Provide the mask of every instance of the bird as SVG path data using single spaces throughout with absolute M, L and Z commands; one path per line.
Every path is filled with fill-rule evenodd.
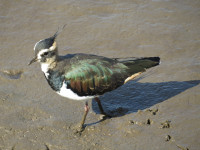
M 58 49 L 56 41 L 57 37 L 61 31 L 58 30 L 53 36 L 44 39 L 37 42 L 34 47 L 34 51 L 35 55 L 28 65 L 30 65 L 35 62 L 39 62 L 41 66 L 41 69 L 48 83 L 53 90 L 58 94 L 69 99 L 81 101 L 85 101 L 84 109 L 84 113 L 81 121 L 79 125 L 80 131 L 84 130 L 86 117 L 89 111 L 88 100 L 93 99 L 97 102 L 100 111 L 103 115 L 111 117 L 104 110 L 100 101 L 99 96 L 103 95 L 104 93 L 112 91 L 123 85 L 129 81 L 134 79 L 149 68 L 156 66 L 160 64 L 160 57 L 139 57 L 115 58 L 111 58 L 90 54 L 79 53 L 73 54 L 68 54 L 64 56 L 60 56 L 58 53 Z

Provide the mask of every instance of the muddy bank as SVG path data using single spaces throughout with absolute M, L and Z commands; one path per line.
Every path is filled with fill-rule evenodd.
M 143 149 L 198 150 L 200 146 L 199 142 L 200 110 L 200 93 L 200 74 L 199 67 L 200 53 L 199 49 L 200 45 L 200 19 L 199 15 L 200 9 L 200 3 L 196 1 L 177 1 L 163 0 L 141 1 L 96 1 L 92 0 L 84 1 L 55 1 L 51 0 L 45 1 L 22 1 L 13 2 L 3 0 L 0 5 L 0 35 L 0 113 L 0 149 L 4 150 L 11 149 L 19 150 L 26 149 L 62 150 L 69 149 L 134 149 L 139 150 Z M 73 129 L 82 117 L 83 106 L 84 102 L 73 101 L 61 97 L 52 91 L 45 80 L 38 63 L 28 68 L 28 63 L 33 56 L 33 46 L 39 40 L 48 37 L 55 33 L 58 27 L 67 23 L 67 27 L 59 36 L 57 40 L 60 54 L 75 53 L 88 53 L 111 57 L 125 57 L 160 56 L 162 62 L 160 66 L 150 69 L 134 81 L 130 82 L 116 90 L 101 97 L 102 103 L 106 111 L 116 117 L 102 121 L 96 102 L 90 101 L 91 110 L 86 121 L 87 126 L 82 134 L 75 134 Z

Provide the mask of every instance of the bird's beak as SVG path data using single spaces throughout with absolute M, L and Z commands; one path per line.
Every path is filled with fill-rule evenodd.
M 28 65 L 30 65 L 38 60 L 36 57 L 34 58 L 30 61 Z

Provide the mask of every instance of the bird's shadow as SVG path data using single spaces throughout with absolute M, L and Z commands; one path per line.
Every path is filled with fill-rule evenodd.
M 182 81 L 172 81 L 168 82 L 152 83 L 143 83 L 139 82 L 139 78 L 138 80 L 132 81 L 115 90 L 100 97 L 101 102 L 104 109 L 106 113 L 107 113 L 114 117 L 117 117 L 121 116 L 142 110 L 150 107 L 156 104 L 164 101 L 183 92 L 188 89 L 198 85 L 200 82 L 200 80 Z M 92 104 L 92 108 L 95 113 L 99 114 L 100 112 L 97 104 L 93 99 Z M 99 121 L 91 124 L 95 124 L 100 122 L 104 120 Z

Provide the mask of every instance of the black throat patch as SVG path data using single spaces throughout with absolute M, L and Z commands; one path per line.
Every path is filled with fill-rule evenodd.
M 50 70 L 47 72 L 49 73 L 48 78 L 46 78 L 48 82 L 48 83 L 51 87 L 53 90 L 57 92 L 58 91 L 60 91 L 60 89 L 62 86 L 64 79 L 64 75 L 63 77 L 62 73 L 56 71 Z

